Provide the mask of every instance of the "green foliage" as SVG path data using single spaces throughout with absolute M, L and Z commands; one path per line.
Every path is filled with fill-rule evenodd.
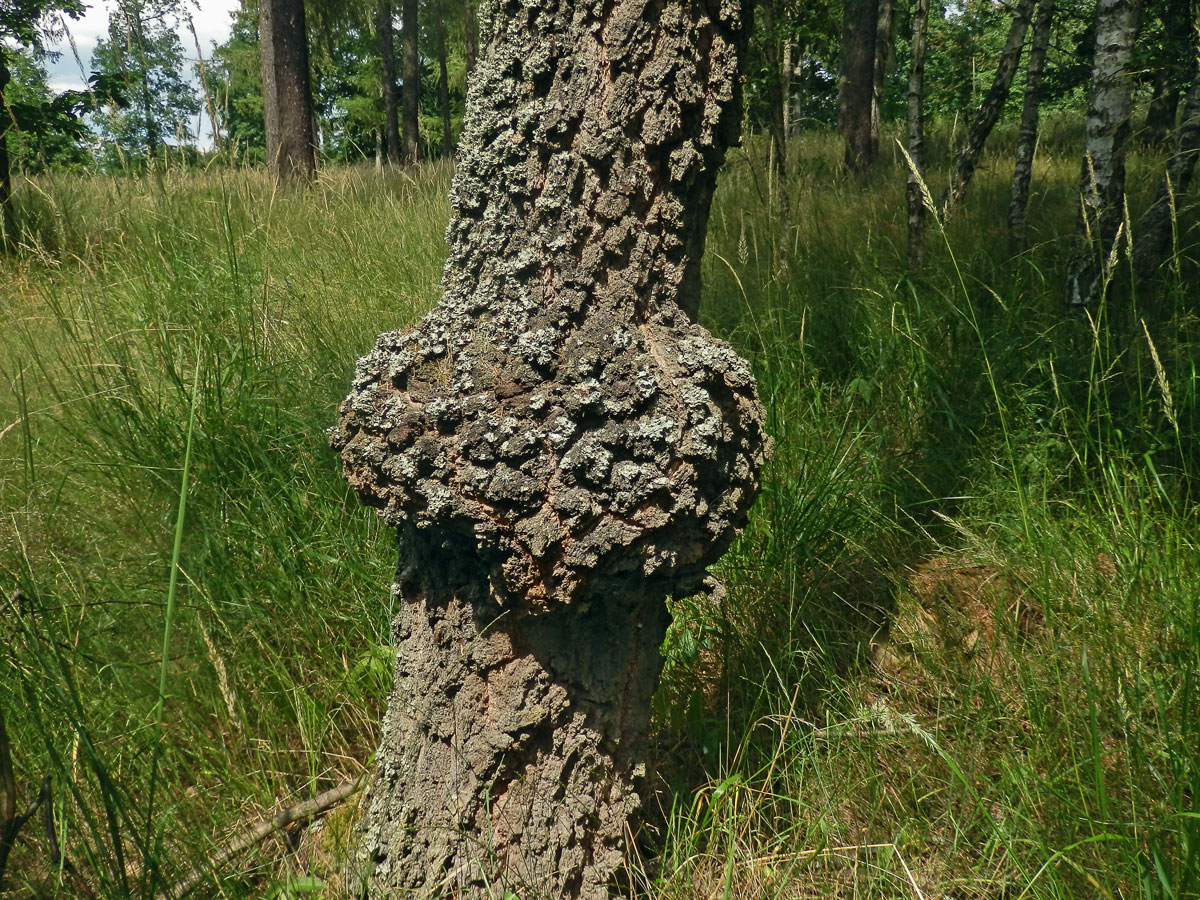
M 721 566 L 727 598 L 677 598 L 655 721 L 657 787 L 632 878 L 637 897 L 845 897 L 1002 896 L 1017 898 L 1198 897 L 1200 614 L 1198 407 L 1195 210 L 1180 211 L 1181 248 L 1161 281 L 1122 286 L 1089 318 L 1060 314 L 1061 240 L 1073 223 L 1078 123 L 1049 120 L 1027 254 L 1006 256 L 1007 160 L 994 154 L 979 175 L 973 200 L 930 248 L 920 281 L 905 273 L 899 159 L 858 182 L 836 178 L 841 149 L 829 134 L 795 139 L 788 229 L 766 184 L 761 140 L 734 154 L 715 201 L 705 265 L 704 321 L 753 360 L 778 445 L 748 530 Z M 46 175 L 19 193 L 26 253 L 2 263 L 0 373 L 13 388 L 0 402 L 0 605 L 19 587 L 25 599 L 0 612 L 0 692 L 23 794 L 49 774 L 63 851 L 100 897 L 145 897 L 200 865 L 209 896 L 347 896 L 342 868 L 353 812 L 237 859 L 220 872 L 204 869 L 226 837 L 267 811 L 356 776 L 370 761 L 390 677 L 393 539 L 353 498 L 324 439 L 359 353 L 434 303 L 442 261 L 448 166 L 412 173 L 329 167 L 310 194 L 277 193 L 254 171 L 166 171 L 145 180 Z M 78 895 L 65 864 L 48 872 L 40 834 L 16 848 L 9 871 L 45 894 Z M 1130 159 L 1133 213 L 1154 188 L 1157 160 Z M 946 131 L 932 134 L 934 183 L 945 179 Z
M 107 88 L 107 103 L 95 112 L 93 120 L 105 142 L 102 160 L 109 168 L 122 168 L 131 160 L 146 160 L 159 154 L 163 141 L 187 142 L 193 137 L 192 122 L 200 110 L 200 103 L 183 70 L 184 55 L 177 32 L 181 14 L 177 0 L 121 0 L 110 14 L 107 37 L 99 42 L 93 54 L 94 82 Z
M 8 55 L 7 61 L 13 78 L 3 93 L 6 114 L 10 117 L 8 134 L 10 162 L 15 170 L 31 173 L 43 172 L 51 168 L 70 168 L 85 165 L 90 158 L 87 152 L 88 132 L 82 116 L 91 105 L 91 94 L 81 91 L 67 91 L 54 94 L 47 85 L 45 68 L 32 50 L 18 50 Z

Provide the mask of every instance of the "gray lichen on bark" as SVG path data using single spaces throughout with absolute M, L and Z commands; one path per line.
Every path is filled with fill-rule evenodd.
M 484 51 L 473 74 L 455 178 L 443 299 L 414 329 L 384 334 L 359 365 L 332 436 L 351 484 L 400 533 L 401 559 L 396 589 L 406 602 L 396 622 L 397 680 L 385 724 L 379 776 L 369 795 L 365 847 L 367 889 L 381 896 L 400 890 L 486 895 L 489 886 L 517 883 L 554 896 L 601 897 L 622 856 L 628 817 L 635 809 L 649 699 L 657 680 L 667 595 L 694 592 L 744 523 L 770 443 L 749 365 L 694 321 L 708 214 L 718 167 L 738 135 L 745 10 L 738 0 L 622 0 L 594 3 L 491 1 L 480 8 Z

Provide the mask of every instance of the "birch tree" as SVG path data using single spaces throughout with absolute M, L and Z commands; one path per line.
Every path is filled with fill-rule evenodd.
M 1036 0 L 1019 0 L 1014 12 L 1012 21 L 993 81 L 976 115 L 972 125 L 957 155 L 952 169 L 950 183 L 943 204 L 944 216 L 949 217 L 961 202 L 977 167 L 985 145 L 1003 109 L 1022 54 L 1026 35 Z
M 1021 120 L 1018 128 L 1013 179 L 1011 184 L 1009 218 L 1011 244 L 1015 253 L 1024 246 L 1025 223 L 1034 157 L 1038 140 L 1042 81 L 1056 0 L 1039 0 L 1035 18 L 1028 62 Z
M 909 166 L 907 193 L 908 255 L 910 270 L 915 273 L 922 269 L 926 208 L 927 184 L 925 180 L 924 119 L 924 73 L 930 0 L 915 0 L 912 21 L 912 56 L 908 87 L 907 127 L 908 135 L 907 149 Z
M 1132 108 L 1131 85 L 1128 64 L 1136 32 L 1139 0 L 1098 0 L 1095 17 L 1095 44 L 1080 191 L 1080 217 L 1067 279 L 1066 299 L 1069 306 L 1085 305 L 1097 301 L 1108 274 L 1108 261 L 1119 233 L 1124 213 L 1125 151 L 1129 136 Z

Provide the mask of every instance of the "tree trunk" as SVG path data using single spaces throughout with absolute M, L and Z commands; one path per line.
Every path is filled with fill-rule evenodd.
M 1035 19 L 1028 63 L 1022 113 L 1017 135 L 1016 156 L 1011 191 L 1009 215 L 1010 235 L 1013 252 L 1018 252 L 1024 247 L 1025 221 L 1034 159 L 1038 138 L 1042 78 L 1055 8 L 1055 0 L 1039 0 Z
M 658 678 L 666 596 L 693 593 L 744 522 L 769 445 L 750 367 L 694 322 L 707 221 L 718 167 L 737 138 L 741 114 L 741 62 L 748 10 L 739 2 L 550 0 L 537 5 L 489 4 L 488 51 L 476 70 L 459 149 L 443 300 L 413 331 L 384 334 L 360 366 L 332 437 L 352 486 L 399 531 L 396 683 L 384 724 L 378 774 L 366 801 L 361 874 L 369 897 L 413 896 L 607 898 L 639 803 L 649 700 Z
M 875 95 L 876 46 L 878 26 L 878 0 L 845 0 L 844 6 L 838 105 L 838 130 L 846 143 L 845 164 L 850 171 L 859 172 L 869 167 L 878 154 L 879 121 Z
M 162 141 L 153 113 L 152 98 L 150 87 L 150 69 L 147 57 L 144 33 L 143 6 L 142 2 L 121 3 L 128 31 L 132 36 L 136 50 L 140 84 L 140 99 L 146 131 L 145 137 L 146 142 L 147 165 L 152 162 Z
M 10 163 L 7 142 L 7 134 L 12 123 L 11 114 L 5 100 L 5 91 L 11 79 L 4 46 L 0 43 L 0 252 L 7 252 L 15 245 L 16 231 L 12 207 L 12 193 Z
M 1124 213 L 1125 148 L 1128 140 L 1132 107 L 1131 84 L 1127 67 L 1136 31 L 1139 0 L 1097 0 L 1091 97 L 1088 112 L 1081 182 L 1081 212 L 1076 243 L 1069 266 L 1066 296 L 1068 305 L 1077 306 L 1096 301 L 1111 274 L 1107 265 Z
M 476 65 L 478 32 L 477 27 L 477 14 L 474 0 L 464 0 L 464 50 L 466 74 L 469 78 Z
M 759 6 L 759 13 L 762 17 L 764 40 L 764 53 L 769 71 L 766 86 L 768 113 L 768 128 L 774 150 L 772 157 L 775 173 L 781 185 L 785 184 L 788 178 L 786 138 L 786 124 L 784 76 L 781 46 L 773 1 L 768 0 Z
M 260 0 L 260 36 L 263 79 L 264 117 L 268 170 L 275 179 L 311 181 L 315 176 L 316 167 L 312 101 L 310 83 L 307 39 L 303 0 Z
M 1178 112 L 1179 91 L 1172 87 L 1170 69 L 1161 68 L 1154 72 L 1151 100 L 1148 105 L 1142 140 L 1147 147 L 1156 149 L 1166 147 L 1174 128 Z
M 447 58 L 444 22 L 439 18 L 436 28 L 437 47 L 439 70 L 438 92 L 443 132 L 443 142 L 442 151 L 444 156 L 451 156 L 453 152 L 453 143 L 448 82 Z
M 877 0 L 875 50 L 872 80 L 872 96 L 874 123 L 877 141 L 881 121 L 886 83 L 886 77 L 893 64 L 893 44 L 894 0 Z
M 1141 220 L 1141 233 L 1136 245 L 1135 260 L 1139 272 L 1149 274 L 1158 269 L 1171 251 L 1174 234 L 1176 198 L 1184 196 L 1189 189 L 1197 158 L 1200 153 L 1200 58 L 1198 56 L 1192 81 L 1186 96 L 1183 113 L 1183 120 L 1178 131 L 1175 151 L 1169 160 L 1155 200 Z
M 393 164 L 399 164 L 401 157 L 398 104 L 398 92 L 396 79 L 393 10 L 391 0 L 380 0 L 377 9 L 377 32 L 381 61 L 381 69 L 385 115 L 385 143 L 387 159 Z
M 957 156 L 951 175 L 950 184 L 943 204 L 945 217 L 949 218 L 963 199 L 978 164 L 987 140 L 1007 100 L 1012 81 L 1018 66 L 1036 0 L 1019 0 L 993 82 L 984 98 L 973 124 Z
M 420 79 L 420 65 L 418 43 L 419 29 L 418 16 L 419 0 L 403 0 L 402 11 L 402 150 L 404 163 L 414 164 L 420 159 L 419 127 Z
M 910 272 L 919 273 L 922 267 L 928 189 L 925 177 L 924 110 L 924 72 L 930 0 L 916 0 L 913 11 L 912 32 L 912 58 L 908 88 L 908 150 L 910 166 L 907 187 L 908 256 Z

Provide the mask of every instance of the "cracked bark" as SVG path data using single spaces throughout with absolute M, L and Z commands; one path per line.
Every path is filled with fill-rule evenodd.
M 302 0 L 260 0 L 261 63 L 263 79 L 265 136 L 268 168 L 273 178 L 312 181 L 316 172 L 315 144 L 304 6 Z
M 631 818 L 638 809 L 649 701 L 660 671 L 659 645 L 668 621 L 664 598 L 712 586 L 706 572 L 743 525 L 769 445 L 753 378 L 746 363 L 694 322 L 708 215 L 718 167 L 739 133 L 741 63 L 748 12 L 738 0 L 611 0 L 602 4 L 490 2 L 480 8 L 482 53 L 472 74 L 456 172 L 443 300 L 413 331 L 382 334 L 374 351 L 362 359 L 332 438 L 351 484 L 399 533 L 396 683 L 384 725 L 378 776 L 368 794 L 361 858 L 363 882 L 369 896 L 501 896 L 602 898 L 622 862 Z

